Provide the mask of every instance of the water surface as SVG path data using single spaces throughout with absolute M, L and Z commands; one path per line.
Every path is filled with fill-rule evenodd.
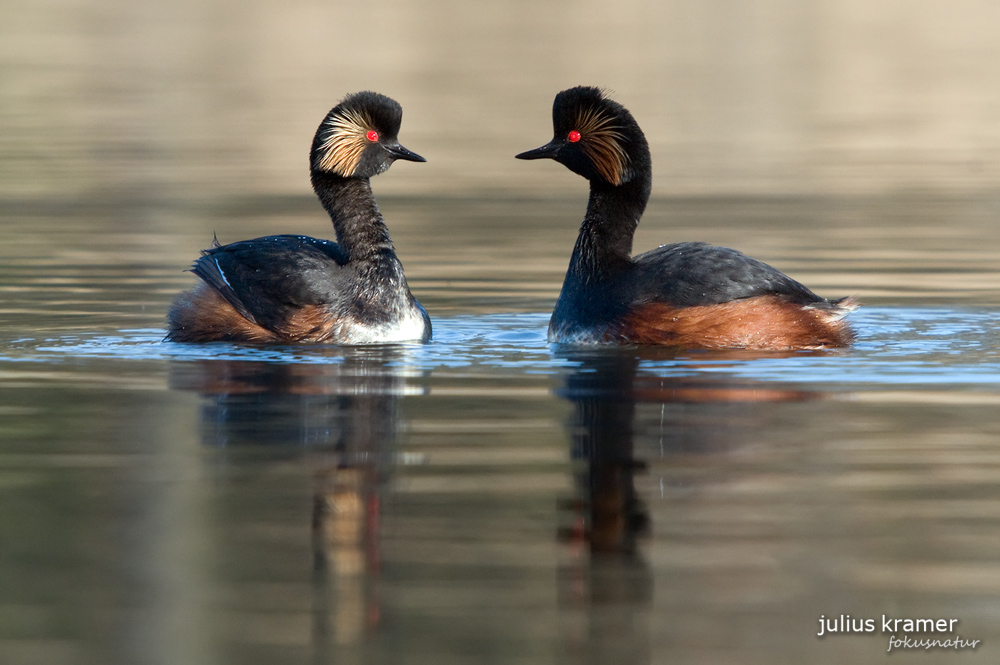
M 510 662 L 657 662 L 662 654 L 767 662 L 837 662 L 854 654 L 881 654 L 887 635 L 815 637 L 819 616 L 959 617 L 963 635 L 995 640 L 994 619 L 997 457 L 994 450 L 1000 382 L 996 326 L 1000 312 L 979 308 L 870 307 L 854 316 L 861 338 L 852 350 L 824 353 L 758 354 L 549 346 L 543 337 L 547 314 L 472 314 L 438 318 L 432 343 L 367 347 L 252 347 L 164 343 L 159 328 L 7 339 L 2 362 L 4 531 L 11 538 L 5 561 L 6 652 L 19 660 L 56 657 L 73 662 L 164 660 L 247 662 L 349 660 L 466 662 L 491 652 Z
M 5 665 L 359 663 L 868 663 L 889 648 L 880 617 L 958 619 L 955 634 L 981 642 L 973 652 L 941 649 L 890 655 L 901 662 L 996 661 L 1000 586 L 1000 358 L 1000 194 L 1000 75 L 995 4 L 828 2 L 407 3 L 123 2 L 116 0 L 11 0 L 0 29 L 0 470 L 0 661 Z M 850 350 L 782 354 L 553 347 L 543 337 L 585 206 L 586 183 L 556 164 L 517 162 L 512 155 L 548 141 L 552 95 L 578 83 L 606 86 L 637 115 L 654 153 L 654 191 L 635 241 L 636 252 L 684 239 L 738 247 L 830 297 L 858 296 L 858 343 Z M 341 96 L 365 88 L 390 94 L 406 109 L 400 139 L 429 162 L 397 165 L 372 183 L 413 290 L 434 319 L 431 343 L 366 347 L 182 345 L 163 342 L 165 309 L 194 279 L 184 270 L 214 235 L 224 243 L 278 232 L 330 236 L 330 225 L 309 189 L 306 156 L 316 125 Z M 872 633 L 818 635 L 820 618 L 874 619 Z

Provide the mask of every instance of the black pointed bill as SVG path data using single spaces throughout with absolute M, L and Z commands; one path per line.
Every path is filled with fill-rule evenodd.
M 384 145 L 385 150 L 396 159 L 417 162 L 426 162 L 425 158 L 407 149 L 398 143 Z
M 549 158 L 554 160 L 563 146 L 563 141 L 554 140 L 549 143 L 536 149 L 520 153 L 515 156 L 517 159 L 530 160 Z

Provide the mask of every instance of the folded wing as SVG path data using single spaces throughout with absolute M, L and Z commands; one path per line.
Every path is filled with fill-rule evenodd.
M 269 330 L 279 330 L 300 308 L 335 303 L 344 289 L 347 276 L 344 268 L 347 258 L 336 243 L 304 236 L 277 235 L 220 246 L 214 244 L 193 264 L 192 271 L 211 287 L 247 320 Z

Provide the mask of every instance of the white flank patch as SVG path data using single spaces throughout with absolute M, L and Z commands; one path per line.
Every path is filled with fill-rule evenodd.
M 344 322 L 331 341 L 347 344 L 362 344 L 387 343 L 423 340 L 426 336 L 427 324 L 422 311 L 417 305 L 407 302 L 400 312 L 400 316 L 390 323 L 372 325 L 354 320 Z
M 605 343 L 606 330 L 582 329 L 568 329 L 565 325 L 554 327 L 550 325 L 548 332 L 547 339 L 551 343 L 592 345 Z

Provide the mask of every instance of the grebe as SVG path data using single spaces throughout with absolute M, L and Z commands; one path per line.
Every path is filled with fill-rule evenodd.
M 411 294 L 385 224 L 372 193 L 369 178 L 383 172 L 397 159 L 419 162 L 427 160 L 400 145 L 397 138 L 402 112 L 399 103 L 374 91 L 349 95 L 328 113 L 315 134 L 310 156 L 312 187 L 332 219 L 338 242 L 297 235 L 274 235 L 220 246 L 215 240 L 190 269 L 202 280 L 193 290 L 178 297 L 168 313 L 168 340 L 183 342 L 229 341 L 266 343 L 317 342 L 352 344 L 429 340 L 432 326 L 425 310 Z
M 547 332 L 551 342 L 597 344 L 656 344 L 704 348 L 774 350 L 817 349 L 848 346 L 855 334 L 842 318 L 858 306 L 853 299 L 827 300 L 770 266 L 731 249 L 695 242 L 671 243 L 632 258 L 633 236 L 651 193 L 651 159 L 646 139 L 630 112 L 594 87 L 578 87 L 559 92 L 553 104 L 554 137 L 547 145 L 516 155 L 520 159 L 552 158 L 590 181 L 589 204 Z

